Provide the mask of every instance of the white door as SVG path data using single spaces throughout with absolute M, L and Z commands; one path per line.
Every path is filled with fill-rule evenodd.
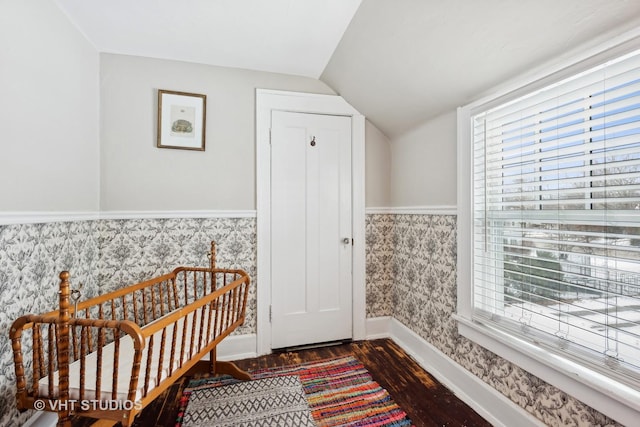
M 351 117 L 273 111 L 271 134 L 271 285 L 272 348 L 280 348 L 352 338 L 352 254 Z

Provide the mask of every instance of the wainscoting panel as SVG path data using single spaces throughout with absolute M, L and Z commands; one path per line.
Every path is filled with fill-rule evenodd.
M 211 239 L 218 243 L 218 266 L 246 269 L 252 279 L 246 324 L 235 332 L 244 357 L 253 353 L 253 337 L 256 332 L 256 219 L 249 216 L 239 217 L 102 219 L 31 224 L 0 225 L 0 334 L 7 338 L 10 324 L 22 314 L 47 312 L 57 307 L 58 273 L 63 270 L 71 271 L 73 285 L 83 283 L 83 299 L 151 277 L 179 265 L 209 265 L 206 256 Z M 455 321 L 450 317 L 456 308 L 456 216 L 447 214 L 415 214 L 375 213 L 366 215 L 366 251 L 367 317 L 371 319 L 382 317 L 391 318 L 474 376 L 546 424 L 554 426 L 615 426 L 619 424 L 567 394 L 459 335 Z M 15 379 L 10 341 L 0 340 L 0 425 L 21 426 L 33 413 L 19 414 L 15 408 Z M 386 325 L 378 323 L 372 333 L 378 335 L 389 333 Z M 232 358 L 237 349 L 231 347 L 226 357 Z
M 393 253 L 393 216 L 385 214 L 366 215 L 365 227 L 366 239 L 366 318 L 391 316 L 393 309 L 392 303 Z
M 385 281 L 390 279 L 385 276 L 383 284 L 375 283 L 370 286 L 378 293 L 386 293 L 391 287 L 392 299 L 391 314 L 392 318 L 456 363 L 547 425 L 554 426 L 618 426 L 618 423 L 580 401 L 458 334 L 456 322 L 450 317 L 456 310 L 457 293 L 456 286 L 456 215 L 434 214 L 383 214 L 368 214 L 367 224 L 385 224 L 384 233 L 388 235 L 388 225 L 391 224 L 392 248 L 392 268 L 391 285 Z M 375 260 L 388 254 L 390 248 L 384 247 L 381 255 L 367 253 L 367 259 Z M 388 315 L 385 310 L 372 310 L 369 317 Z M 367 265 L 367 283 L 374 282 L 374 277 L 369 277 L 369 272 L 378 273 L 375 268 L 371 270 Z M 368 245 L 367 250 L 372 252 L 379 249 L 376 245 Z M 440 372 L 446 376 L 448 372 Z
M 246 322 L 233 333 L 237 335 L 256 333 L 255 313 L 256 309 L 256 233 L 255 218 L 170 218 L 159 219 L 100 220 L 99 228 L 100 253 L 99 268 L 99 282 L 103 293 L 165 273 L 180 265 L 209 266 L 208 255 L 212 239 L 216 242 L 217 252 L 217 266 L 226 268 L 243 269 L 248 273 L 252 281 L 249 293 Z
M 88 297 L 96 296 L 99 292 L 98 285 L 99 244 L 98 235 L 98 223 L 94 221 L 80 221 L 76 222 L 60 222 L 37 224 L 0 225 L 0 318 L 0 409 L 0 426 L 20 426 L 31 416 L 32 410 L 21 414 L 16 410 L 15 397 L 15 375 L 9 329 L 14 320 L 22 315 L 30 313 L 39 314 L 54 310 L 58 307 L 59 273 L 64 270 L 70 271 L 73 287 L 83 284 L 82 293 Z
M 0 340 L 0 426 L 18 426 L 24 424 L 34 412 L 17 413 L 15 402 L 15 376 L 11 344 L 8 338 L 10 325 L 19 316 L 29 313 L 39 314 L 55 310 L 58 305 L 59 273 L 64 270 L 70 271 L 73 288 L 82 283 L 82 300 L 165 273 L 180 265 L 209 266 L 208 254 L 212 239 L 217 242 L 217 266 L 242 269 L 248 273 L 252 281 L 248 298 L 247 317 L 244 325 L 235 331 L 233 335 L 244 336 L 240 341 L 245 355 L 255 354 L 256 310 L 256 217 L 246 216 L 237 218 L 222 216 L 204 218 L 102 219 L 98 220 L 53 222 L 49 223 L 0 225 L 0 334 L 5 338 Z M 237 345 L 224 352 L 236 351 Z

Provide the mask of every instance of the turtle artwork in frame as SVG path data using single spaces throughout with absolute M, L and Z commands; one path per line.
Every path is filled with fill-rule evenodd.
M 164 90 L 158 89 L 158 96 L 157 147 L 201 151 L 205 151 L 206 95 L 183 92 Z

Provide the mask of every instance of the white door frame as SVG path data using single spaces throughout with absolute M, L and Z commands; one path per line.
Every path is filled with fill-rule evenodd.
M 256 181 L 257 233 L 257 333 L 256 351 L 258 355 L 271 353 L 271 328 L 269 316 L 269 307 L 271 299 L 271 214 L 270 190 L 271 186 L 270 143 L 271 110 L 349 116 L 352 120 L 352 184 L 353 258 L 353 340 L 361 340 L 366 338 L 366 294 L 365 271 L 365 118 L 340 96 L 256 89 Z

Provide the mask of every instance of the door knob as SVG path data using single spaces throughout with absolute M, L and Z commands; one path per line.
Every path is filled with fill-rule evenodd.
M 345 244 L 349 244 L 351 241 L 351 239 L 347 237 L 345 238 L 344 238 L 342 242 Z

